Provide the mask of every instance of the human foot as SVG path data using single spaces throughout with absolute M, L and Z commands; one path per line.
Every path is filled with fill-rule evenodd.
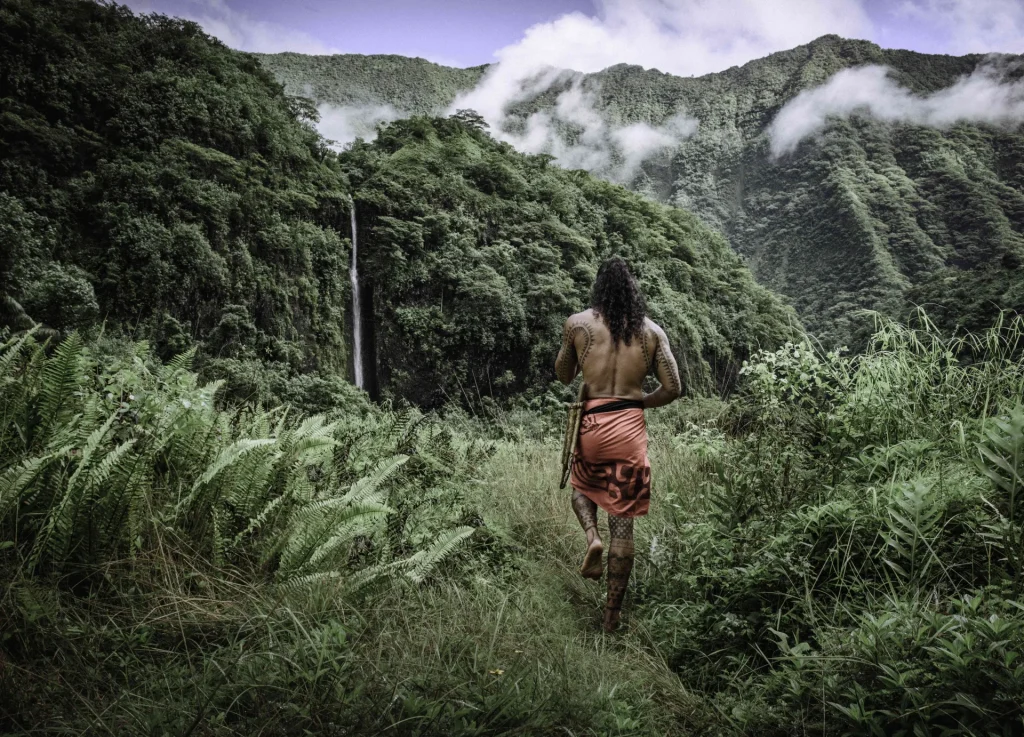
M 600 579 L 603 572 L 602 558 L 603 554 L 603 544 L 600 539 L 596 539 L 590 543 L 586 553 L 580 571 L 583 578 L 596 579 Z

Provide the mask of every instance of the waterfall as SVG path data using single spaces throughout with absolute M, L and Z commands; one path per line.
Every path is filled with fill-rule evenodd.
M 351 242 L 352 246 L 350 270 L 350 278 L 352 289 L 352 313 L 353 357 L 355 383 L 358 388 L 364 388 L 362 348 L 362 336 L 361 299 L 358 266 L 358 248 L 356 212 L 354 200 L 350 197 Z

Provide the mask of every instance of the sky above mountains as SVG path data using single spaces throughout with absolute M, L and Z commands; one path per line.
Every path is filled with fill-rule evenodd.
M 886 48 L 903 48 L 929 53 L 1024 53 L 1024 0 L 514 0 L 340 0 L 126 0 L 132 9 L 190 18 L 232 48 L 261 52 L 400 54 L 463 67 L 496 62 L 473 89 L 457 95 L 448 112 L 467 107 L 481 113 L 495 135 L 525 152 L 551 154 L 561 166 L 586 169 L 614 181 L 630 183 L 642 162 L 674 148 L 698 132 L 701 122 L 681 107 L 666 118 L 612 126 L 600 112 L 594 86 L 564 70 L 592 73 L 622 62 L 683 76 L 709 74 L 800 45 L 827 34 L 870 40 Z M 964 121 L 1014 127 L 1024 123 L 1024 80 L 1017 78 L 1017 61 L 989 57 L 971 74 L 949 88 L 923 98 L 895 84 L 884 67 L 869 66 L 840 73 L 820 88 L 804 91 L 784 107 L 769 129 L 773 154 L 781 157 L 824 128 L 829 117 L 866 114 L 881 120 L 945 128 Z M 319 105 L 321 134 L 340 148 L 358 137 L 373 138 L 379 124 L 410 115 L 384 100 L 372 105 Z M 531 114 L 521 125 L 508 123 L 511 105 L 568 82 L 551 107 Z M 570 144 L 562 133 L 566 127 L 582 132 Z
M 274 0 L 127 0 L 126 5 L 139 12 L 156 12 L 193 19 L 232 48 L 263 52 L 292 51 L 314 54 L 347 53 L 384 53 L 419 56 L 444 64 L 464 67 L 504 60 L 536 67 L 546 65 L 592 72 L 623 61 L 686 76 L 717 71 L 833 33 L 849 38 L 864 38 L 889 48 L 906 48 L 928 53 L 1024 52 L 1024 0 L 515 0 L 295 0 L 285 3 Z

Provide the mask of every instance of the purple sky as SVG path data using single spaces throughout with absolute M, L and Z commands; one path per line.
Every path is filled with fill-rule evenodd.
M 231 46 L 256 51 L 294 50 L 309 53 L 390 53 L 422 57 L 459 67 L 494 62 L 494 52 L 519 42 L 528 28 L 574 13 L 593 17 L 598 24 L 630 23 L 644 3 L 655 27 L 667 16 L 681 40 L 708 37 L 712 32 L 729 37 L 729 15 L 736 16 L 736 39 L 742 39 L 751 33 L 750 17 L 773 0 L 358 0 L 121 0 L 136 11 L 164 13 L 194 19 Z M 792 22 L 845 35 L 870 39 L 888 48 L 907 48 L 933 54 L 989 50 L 1024 53 L 1024 0 L 799 0 L 791 0 L 791 20 L 778 12 L 762 13 L 767 41 L 757 49 L 780 45 L 770 39 L 785 38 L 777 26 Z M 811 21 L 816 9 L 833 20 Z M 689 17 L 701 18 L 696 27 L 687 30 Z M 846 22 L 859 13 L 860 22 Z M 635 27 L 633 38 L 644 37 Z M 787 0 L 775 0 L 780 8 Z
M 430 2 L 419 0 L 373 0 L 369 2 L 327 2 L 310 0 L 282 3 L 271 0 L 246 0 L 245 6 L 252 15 L 306 32 L 349 53 L 388 53 L 450 60 L 461 67 L 493 62 L 493 51 L 517 41 L 529 25 L 552 20 L 571 11 L 594 12 L 593 0 L 445 0 Z
M 220 0 L 213 2 L 190 0 L 118 0 L 138 11 L 160 13 L 197 19 L 203 15 L 216 15 L 216 9 L 225 7 L 250 19 L 280 26 L 311 37 L 328 49 L 343 53 L 377 54 L 386 53 L 422 57 L 460 67 L 492 63 L 495 50 L 517 42 L 527 27 L 576 11 L 591 14 L 595 13 L 594 0 L 363 0 L 359 2 L 348 0 Z

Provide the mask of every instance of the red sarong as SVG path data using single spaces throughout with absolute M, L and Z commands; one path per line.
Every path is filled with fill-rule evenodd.
M 648 514 L 651 483 L 650 465 L 647 453 L 647 437 L 644 411 L 638 407 L 583 416 L 575 457 L 571 471 L 571 485 L 610 514 L 622 517 L 636 517 Z M 584 411 L 603 404 L 620 401 L 616 398 L 599 398 L 584 402 Z

